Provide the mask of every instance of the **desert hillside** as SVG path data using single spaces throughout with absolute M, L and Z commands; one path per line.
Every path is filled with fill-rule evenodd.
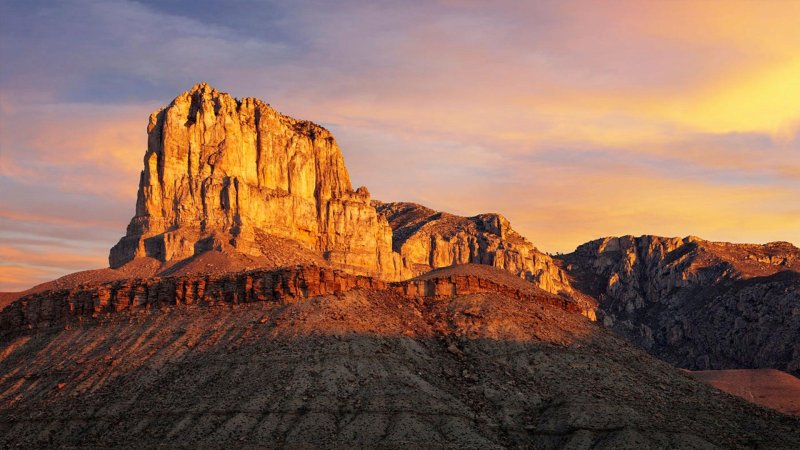
M 792 375 L 773 369 L 729 369 L 729 370 L 692 371 L 690 376 L 707 383 L 723 391 L 736 395 L 749 401 L 785 413 L 800 416 L 800 380 Z
M 3 446 L 106 446 L 134 448 L 157 446 L 218 448 L 236 446 L 341 446 L 457 448 L 497 448 L 535 445 L 539 448 L 733 448 L 737 447 L 796 448 L 800 443 L 800 419 L 792 419 L 726 395 L 649 356 L 581 316 L 533 297 L 521 300 L 516 285 L 508 288 L 462 295 L 405 295 L 396 290 L 358 287 L 342 293 L 235 304 L 226 301 L 132 309 L 68 323 L 2 340 L 0 368 L 0 422 Z M 442 275 L 446 281 L 461 275 L 453 271 Z M 506 278 L 499 272 L 493 282 Z

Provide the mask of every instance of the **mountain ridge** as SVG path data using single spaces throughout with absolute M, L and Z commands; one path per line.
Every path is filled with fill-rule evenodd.
M 797 339 L 800 334 L 800 296 L 800 249 L 787 242 L 763 244 L 736 244 L 706 241 L 692 236 L 685 238 L 667 238 L 646 235 L 603 238 L 579 246 L 575 252 L 557 257 L 577 288 L 598 300 L 598 321 L 654 354 L 682 367 L 698 370 L 732 368 L 774 368 L 800 374 L 800 352 Z

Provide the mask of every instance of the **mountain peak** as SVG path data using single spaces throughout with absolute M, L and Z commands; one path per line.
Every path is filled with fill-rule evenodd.
M 205 83 L 199 83 L 189 91 L 175 98 L 167 107 L 152 114 L 148 128 L 148 144 L 138 190 L 136 212 L 123 238 L 110 252 L 109 260 L 111 267 L 118 267 L 137 257 L 149 256 L 164 262 L 188 258 L 215 246 L 214 240 L 228 244 L 238 252 L 255 256 L 264 254 L 259 235 L 266 234 L 294 240 L 309 249 L 323 253 L 332 262 L 355 271 L 395 278 L 401 275 L 402 265 L 391 249 L 391 229 L 372 207 L 367 190 L 353 191 L 340 149 L 328 131 L 309 122 L 297 120 L 283 115 L 256 99 L 237 100 Z
M 207 92 L 211 93 L 214 92 L 218 92 L 216 89 L 211 86 L 206 82 L 200 82 L 191 87 L 193 88 L 191 88 L 188 92 L 189 93 L 202 92 Z
M 467 218 L 434 211 L 416 204 L 373 204 L 366 186 L 354 191 L 341 152 L 329 131 L 311 122 L 286 117 L 256 98 L 238 100 L 202 81 L 174 99 L 167 107 L 152 113 L 148 127 L 148 146 L 139 185 L 135 213 L 123 238 L 110 250 L 109 263 L 113 269 L 145 255 L 169 265 L 211 250 L 239 253 L 257 258 L 271 253 L 266 236 L 289 239 L 320 255 L 332 265 L 352 273 L 376 276 L 388 280 L 402 279 L 454 264 L 478 263 L 498 267 L 533 282 L 549 292 L 573 294 L 565 273 L 548 257 L 512 229 L 508 220 L 500 214 L 481 214 Z

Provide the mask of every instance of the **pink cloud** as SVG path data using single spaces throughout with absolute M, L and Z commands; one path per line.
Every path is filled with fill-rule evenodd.
M 265 27 L 253 27 L 246 16 L 227 23 L 196 10 L 181 14 L 127 1 L 87 5 L 61 4 L 35 9 L 30 22 L 6 23 L 0 62 L 7 68 L 0 83 L 0 179 L 5 197 L 0 205 L 0 235 L 46 240 L 62 272 L 86 267 L 122 234 L 133 209 L 148 114 L 197 81 L 206 81 L 237 96 L 259 96 L 286 113 L 330 126 L 342 147 L 355 184 L 366 184 L 382 200 L 414 200 L 457 213 L 501 212 L 543 249 L 564 251 L 603 234 L 652 233 L 759 242 L 780 239 L 800 242 L 798 218 L 800 141 L 786 137 L 799 122 L 796 54 L 800 36 L 789 2 L 728 2 L 724 3 L 618 1 L 614 2 L 427 2 L 412 8 L 402 3 L 292 4 Z M 18 275 L 15 287 L 46 272 L 25 269 L 46 262 L 42 252 L 27 259 L 23 251 L 7 254 Z M 85 259 L 77 240 L 94 249 Z

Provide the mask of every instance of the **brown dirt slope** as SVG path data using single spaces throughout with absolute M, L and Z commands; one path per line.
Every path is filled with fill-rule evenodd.
M 743 398 L 754 403 L 789 414 L 800 415 L 800 379 L 781 371 L 773 369 L 740 369 L 736 370 L 719 370 L 690 372 L 691 376 L 699 380 L 707 383 L 723 391 Z
M 443 268 L 435 269 L 414 278 L 413 280 L 428 280 L 453 276 L 473 276 L 489 280 L 499 284 L 521 290 L 531 294 L 544 295 L 554 295 L 547 292 L 532 283 L 526 281 L 506 271 L 489 266 L 480 264 L 463 264 Z
M 0 343 L 0 447 L 148 447 L 191 448 L 270 447 L 489 448 L 799 448 L 800 421 L 723 394 L 631 346 L 581 316 L 553 307 L 489 292 L 441 299 L 407 297 L 390 290 L 356 289 L 344 293 L 284 302 L 181 306 L 128 311 L 16 336 Z
M 354 289 L 369 288 L 400 293 L 408 298 L 447 299 L 458 296 L 491 292 L 524 302 L 532 302 L 590 316 L 584 305 L 569 298 L 547 293 L 498 269 L 465 266 L 435 273 L 425 278 L 390 283 L 370 277 L 352 275 L 329 267 L 313 265 L 296 265 L 275 269 L 261 269 L 239 272 L 215 274 L 191 274 L 178 276 L 131 279 L 79 286 L 73 289 L 60 289 L 25 295 L 0 312 L 0 339 L 6 336 L 67 325 L 76 321 L 80 322 L 97 319 L 103 315 L 187 305 L 213 306 L 220 303 L 293 302 L 318 296 L 343 294 Z

